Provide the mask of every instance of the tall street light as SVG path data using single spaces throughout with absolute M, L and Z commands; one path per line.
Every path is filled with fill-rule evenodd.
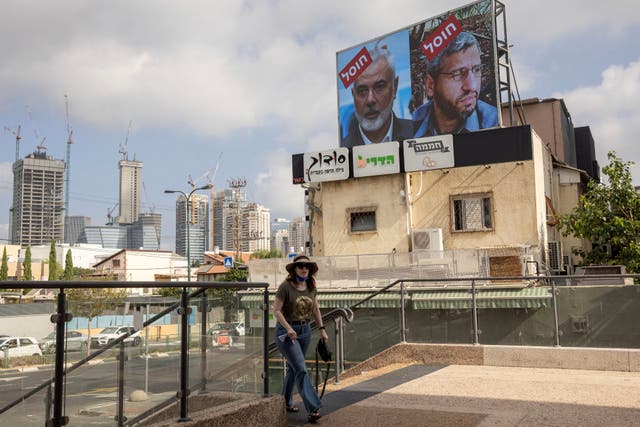
M 185 192 L 178 190 L 164 190 L 164 193 L 168 194 L 172 194 L 177 193 L 182 195 L 185 199 L 185 218 L 186 240 L 186 244 L 187 270 L 188 274 L 187 281 L 190 282 L 191 280 L 191 272 L 190 249 L 190 231 L 188 214 L 189 210 L 189 202 L 193 193 L 199 190 L 206 190 L 211 188 L 211 183 L 206 185 L 192 189 L 192 191 L 188 193 L 188 196 Z
M 185 422 L 191 420 L 188 416 L 188 396 L 189 392 L 188 385 L 188 339 L 189 333 L 188 318 L 190 310 L 188 303 L 188 291 L 186 285 L 182 291 L 180 312 L 181 316 L 181 344 L 180 367 L 180 389 L 179 396 L 180 402 L 179 406 L 180 410 L 180 415 L 179 422 Z M 185 199 L 185 227 L 187 236 L 186 243 L 188 283 L 191 281 L 190 241 L 189 236 L 190 232 L 188 215 L 190 199 L 194 192 L 201 190 L 210 189 L 212 185 L 208 184 L 204 186 L 192 189 L 188 196 L 185 192 L 178 190 L 163 190 L 167 194 L 180 193 Z

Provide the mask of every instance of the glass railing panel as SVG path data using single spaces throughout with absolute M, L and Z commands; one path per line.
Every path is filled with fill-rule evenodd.
M 560 333 L 560 345 L 564 347 L 640 348 L 640 332 L 637 327 L 630 326 L 640 324 L 640 294 L 638 285 L 581 285 L 579 286 L 557 286 L 558 318 Z
M 47 402 L 51 402 L 50 395 L 46 389 L 42 389 L 9 409 L 0 414 L 0 424 L 4 426 L 20 427 L 25 426 L 40 426 L 45 425 L 47 414 L 50 418 L 52 413 L 48 411 Z M 0 373 L 0 408 L 5 408 L 6 406 L 38 386 L 47 379 L 47 373 L 38 371 L 14 373 Z M 48 410 L 51 411 L 50 405 Z
M 439 307 L 437 308 L 410 308 L 406 310 L 407 328 L 407 341 L 418 343 L 445 343 L 468 344 L 473 343 L 473 331 L 472 310 L 467 308 L 451 308 Z
M 248 393 L 260 395 L 263 393 L 263 345 L 262 310 L 245 308 L 241 304 L 241 297 L 239 293 L 230 289 L 216 289 L 209 292 L 208 305 L 212 308 L 208 314 L 208 325 L 207 332 L 204 338 L 207 344 L 205 377 L 206 377 L 206 391 L 218 391 Z M 200 366 L 201 352 L 199 344 L 194 351 L 198 356 L 198 367 L 194 367 L 190 374 L 194 381 L 200 383 Z M 204 337 L 197 335 L 198 342 Z

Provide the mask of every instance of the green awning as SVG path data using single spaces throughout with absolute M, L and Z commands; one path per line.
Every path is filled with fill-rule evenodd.
M 319 308 L 335 308 L 350 307 L 372 294 L 370 292 L 322 292 L 318 293 Z M 400 308 L 400 296 L 399 292 L 386 292 L 382 294 L 377 295 L 368 301 L 360 305 L 361 308 Z M 240 304 L 242 308 L 252 309 L 253 308 L 260 308 L 263 301 L 263 294 L 242 294 L 240 298 Z M 272 292 L 269 296 L 270 303 L 273 303 L 276 294 Z M 409 296 L 405 296 L 405 301 L 409 301 Z
M 478 289 L 476 296 L 477 306 L 479 309 L 502 308 L 540 308 L 548 306 L 550 303 L 551 296 L 549 288 L 543 287 L 534 287 L 532 288 L 510 289 Z M 411 297 L 412 304 L 412 308 L 417 309 L 472 309 L 472 297 L 470 288 L 462 290 L 444 290 L 422 291 L 413 293 Z

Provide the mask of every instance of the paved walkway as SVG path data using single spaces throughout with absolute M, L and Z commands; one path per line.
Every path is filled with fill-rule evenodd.
M 454 365 L 447 366 L 395 365 L 342 380 L 340 385 L 331 385 L 324 397 L 323 417 L 317 424 L 327 426 L 373 427 L 378 426 L 537 426 L 640 426 L 640 373 L 581 370 Z M 302 425 L 306 423 L 306 415 L 302 412 L 288 415 L 289 425 Z

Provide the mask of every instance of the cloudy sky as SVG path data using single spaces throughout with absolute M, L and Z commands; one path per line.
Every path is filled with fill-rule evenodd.
M 219 164 L 214 187 L 225 188 L 229 179 L 246 177 L 249 198 L 270 208 L 273 218 L 303 216 L 302 189 L 291 184 L 291 154 L 338 146 L 335 52 L 463 5 L 470 1 L 419 0 L 315 1 L 299 0 L 131 1 L 57 1 L 4 0 L 0 20 L 0 128 L 22 126 L 21 157 L 33 151 L 44 136 L 49 154 L 61 159 L 66 155 L 65 93 L 68 97 L 74 140 L 71 155 L 70 214 L 91 216 L 93 225 L 105 223 L 107 211 L 117 203 L 119 146 L 124 143 L 129 121 L 133 121 L 128 140 L 129 156 L 144 162 L 143 179 L 146 189 L 142 207 L 163 213 L 163 248 L 172 249 L 175 236 L 174 197 L 162 193 L 165 188 L 187 190 L 189 174 L 197 179 Z M 591 125 L 601 166 L 606 164 L 606 152 L 613 149 L 625 160 L 639 160 L 640 145 L 634 136 L 640 134 L 640 10 L 635 1 L 541 0 L 534 2 L 505 0 L 512 61 L 521 98 L 564 98 L 576 126 Z M 12 163 L 15 158 L 15 138 L 5 129 L 0 134 L 0 239 L 6 239 L 12 193 Z M 634 183 L 640 183 L 640 169 L 634 167 Z

